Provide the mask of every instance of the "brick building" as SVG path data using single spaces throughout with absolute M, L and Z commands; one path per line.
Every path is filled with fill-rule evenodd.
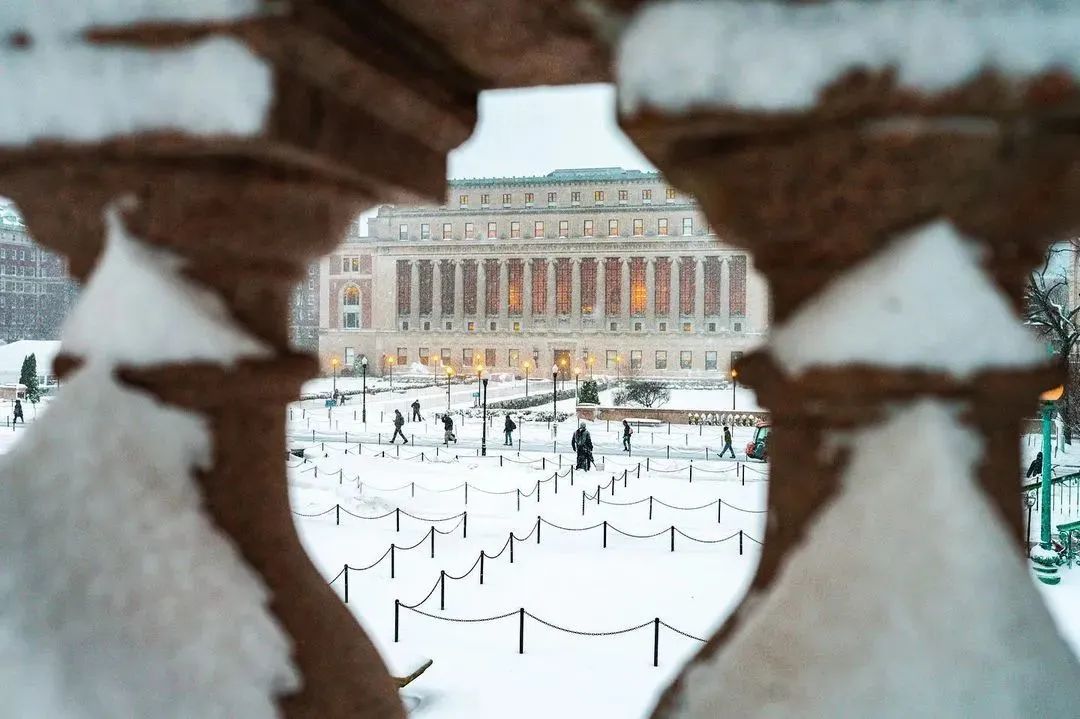
M 78 284 L 68 276 L 66 259 L 39 246 L 32 240 L 22 219 L 12 206 L 0 206 L 0 337 L 5 343 L 20 340 L 58 340 L 61 326 L 78 294 Z
M 659 174 L 618 168 L 560 169 L 543 176 L 451 180 L 446 204 L 440 207 L 381 207 L 368 224 L 369 237 L 361 236 L 357 226 L 339 249 L 323 259 L 320 276 L 320 356 L 325 367 L 334 356 L 347 365 L 366 354 L 371 372 L 380 372 L 391 357 L 396 364 L 450 365 L 458 371 L 481 364 L 493 370 L 522 370 L 526 362 L 546 375 L 554 361 L 567 370 L 655 376 L 723 377 L 733 358 L 759 344 L 769 320 L 767 289 L 745 252 L 725 244 L 713 234 L 694 200 L 664 183 Z

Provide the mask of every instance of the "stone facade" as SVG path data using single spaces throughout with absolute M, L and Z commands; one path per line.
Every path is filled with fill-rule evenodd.
M 657 173 L 600 168 L 556 171 L 540 177 L 451 180 L 446 206 L 436 207 L 382 206 L 368 225 L 369 237 L 362 237 L 355 226 L 343 245 L 322 261 L 319 286 L 320 358 L 325 369 L 336 356 L 346 367 L 366 354 L 371 372 L 380 373 L 390 361 L 399 366 L 417 362 L 469 371 L 478 364 L 495 370 L 548 375 L 554 361 L 567 373 L 721 377 L 734 358 L 758 345 L 769 321 L 767 287 L 744 252 L 718 240 L 693 199 L 666 184 Z
M 78 294 L 78 284 L 69 276 L 66 260 L 61 256 L 41 247 L 31 238 L 21 217 L 10 207 L 0 207 L 0 339 L 9 342 L 25 339 L 38 340 L 59 340 L 60 328 Z
M 316 262 L 310 264 L 307 269 L 306 277 L 295 285 L 290 301 L 288 325 L 290 344 L 294 349 L 314 352 L 318 351 L 319 315 L 319 290 L 320 264 Z

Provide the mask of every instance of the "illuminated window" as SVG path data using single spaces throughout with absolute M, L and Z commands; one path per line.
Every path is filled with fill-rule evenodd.
M 511 259 L 508 263 L 508 312 L 510 316 L 521 316 L 523 311 L 523 296 L 524 262 L 520 259 Z
M 657 258 L 655 265 L 654 292 L 654 313 L 659 316 L 667 316 L 670 312 L 671 268 L 671 262 L 669 258 Z M 661 323 L 661 331 L 666 330 L 666 323 Z
M 411 311 L 411 263 L 407 260 L 397 260 L 397 311 L 399 315 L 408 315 Z
M 625 203 L 628 199 L 628 190 L 618 190 L 618 199 L 620 203 Z
M 747 278 L 747 258 L 744 254 L 729 258 L 729 305 L 731 317 L 745 317 L 747 306 L 746 300 Z
M 526 206 L 531 206 L 534 202 L 534 193 L 525 193 L 525 202 Z
M 489 239 L 493 239 L 497 238 L 497 222 L 487 222 L 487 236 Z
M 630 311 L 632 316 L 645 316 L 648 294 L 646 283 L 646 264 L 644 258 L 632 258 L 630 262 Z
M 594 201 L 597 205 L 603 203 L 604 199 L 604 191 L 594 191 Z
M 534 315 L 543 315 L 547 313 L 548 261 L 543 259 L 533 259 L 532 264 L 532 311 Z
M 512 221 L 510 227 L 510 238 L 521 238 L 521 229 L 519 221 Z
M 646 189 L 641 191 L 641 199 L 643 204 L 647 204 L 651 203 L 652 195 L 651 189 Z
M 490 204 L 490 198 L 489 194 L 482 194 L 480 201 L 482 206 L 486 206 Z
M 452 223 L 444 223 L 442 229 L 442 240 L 448 240 L 452 239 L 453 235 L 452 227 Z
M 668 188 L 666 191 L 666 200 L 669 202 L 673 202 L 676 197 L 676 190 L 673 188 Z
M 465 239 L 475 239 L 475 224 L 471 222 L 465 222 Z
M 473 366 L 474 360 L 473 348 L 462 348 L 462 359 L 461 361 L 462 367 L 469 367 Z M 473 329 L 470 325 L 470 332 Z
M 398 366 L 405 366 L 408 362 L 408 355 L 406 347 L 397 347 L 397 362 Z
M 361 326 L 361 294 L 359 289 L 355 286 L 348 286 L 343 293 L 343 303 L 342 326 L 346 329 L 359 329 Z
M 564 238 L 568 237 L 569 228 L 569 224 L 568 220 L 559 220 L 559 237 Z
M 605 315 L 610 316 L 616 316 L 621 314 L 621 263 L 618 257 L 605 258 L 604 282 L 605 286 Z
M 571 311 L 572 275 L 572 265 L 570 259 L 566 258 L 561 258 L 556 260 L 556 312 L 560 315 L 569 315 Z
M 496 349 L 490 348 L 485 349 L 485 365 L 488 367 L 492 367 L 497 365 L 497 353 Z
M 499 261 L 495 259 L 489 259 L 484 262 L 485 282 L 485 311 L 486 315 L 490 316 L 499 314 L 500 295 L 500 284 Z
M 668 227 L 668 222 L 667 218 L 658 218 L 658 235 L 662 236 L 666 236 L 669 234 Z
M 583 237 L 592 237 L 594 233 L 594 221 L 588 219 L 583 221 Z
M 619 225 L 618 220 L 614 219 L 610 219 L 608 225 L 608 233 L 609 237 L 614 237 L 619 236 Z
M 581 304 L 580 310 L 583 315 L 591 315 L 594 313 L 596 298 L 596 285 L 597 261 L 593 258 L 586 258 L 581 261 L 580 268 L 580 282 Z
M 618 365 L 619 359 L 617 351 L 613 350 L 607 350 L 605 356 L 607 369 L 615 369 Z
M 459 205 L 463 207 L 467 207 L 469 202 L 469 197 L 466 193 L 459 196 Z
M 502 203 L 504 207 L 509 207 L 511 204 L 512 196 L 510 193 L 502 194 Z
M 544 221 L 534 221 L 534 230 L 533 237 L 540 238 L 544 236 Z
M 636 237 L 640 237 L 644 235 L 644 226 L 643 219 L 633 219 L 633 235 Z
M 679 263 L 678 273 L 679 277 L 679 313 L 684 316 L 690 316 L 694 314 L 695 306 L 695 257 L 683 257 Z
M 517 368 L 520 364 L 520 350 L 516 349 L 508 350 L 508 366 L 513 368 Z

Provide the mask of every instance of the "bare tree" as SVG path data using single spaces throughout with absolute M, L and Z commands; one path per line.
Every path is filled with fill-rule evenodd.
M 624 390 L 618 391 L 614 397 L 615 403 L 620 405 L 629 404 L 635 404 L 645 407 L 661 406 L 670 400 L 670 390 L 660 382 L 640 380 L 632 380 L 627 382 Z
M 1051 346 L 1055 354 L 1066 359 L 1068 372 L 1060 413 L 1064 421 L 1065 440 L 1071 443 L 1072 431 L 1077 428 L 1080 405 L 1080 383 L 1073 353 L 1080 337 L 1080 330 L 1077 326 L 1077 317 L 1080 312 L 1080 295 L 1077 288 L 1069 286 L 1068 272 L 1059 270 L 1060 261 L 1071 263 L 1080 248 L 1080 238 L 1073 238 L 1051 248 L 1042 267 L 1030 273 L 1028 284 L 1025 291 L 1025 321 L 1044 340 Z

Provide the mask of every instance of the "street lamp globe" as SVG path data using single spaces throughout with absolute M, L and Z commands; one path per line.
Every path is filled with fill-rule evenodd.
M 361 359 L 361 364 L 364 369 L 368 366 L 368 359 L 365 354 Z

